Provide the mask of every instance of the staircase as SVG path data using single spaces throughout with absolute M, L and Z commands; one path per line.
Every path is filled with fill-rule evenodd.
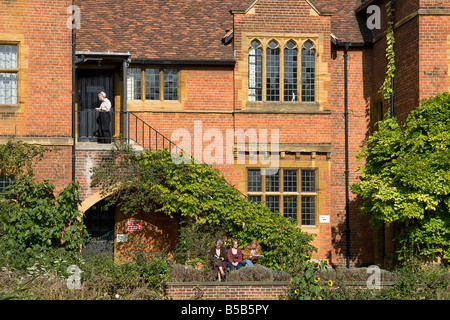
M 127 134 L 126 141 L 134 146 L 134 149 L 139 152 L 145 150 L 151 151 L 168 149 L 169 152 L 190 157 L 185 151 L 170 140 L 132 112 L 126 112 L 127 122 Z

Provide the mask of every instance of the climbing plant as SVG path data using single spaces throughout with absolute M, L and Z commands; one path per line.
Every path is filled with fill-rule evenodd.
M 386 34 L 386 39 L 387 43 L 386 52 L 387 63 L 386 74 L 384 81 L 379 91 L 383 95 L 384 99 L 389 100 L 393 94 L 392 83 L 395 76 L 396 68 L 395 60 L 396 56 L 394 49 L 395 41 L 394 26 L 395 0 L 389 0 L 386 6 L 387 11 L 387 15 L 389 19 Z
M 310 244 L 313 238 L 298 228 L 298 221 L 284 217 L 279 213 L 274 213 L 265 206 L 250 202 L 215 169 L 208 164 L 200 164 L 195 161 L 176 164 L 167 150 L 150 152 L 146 151 L 140 155 L 136 155 L 128 144 L 116 143 L 111 152 L 110 156 L 97 167 L 93 169 L 92 186 L 99 187 L 106 194 L 110 194 L 109 200 L 119 207 L 123 213 L 131 215 L 138 212 L 161 212 L 173 217 L 177 216 L 183 222 L 182 226 L 190 226 L 192 223 L 210 227 L 203 230 L 215 229 L 215 235 L 224 234 L 231 238 L 236 238 L 241 245 L 246 245 L 254 239 L 258 240 L 264 251 L 264 264 L 269 267 L 288 269 L 293 260 L 293 255 L 311 253 L 314 249 Z M 192 256 L 195 251 L 192 247 L 191 258 L 197 258 Z
M 450 93 L 444 93 L 423 101 L 421 106 L 411 112 L 404 125 L 400 125 L 396 119 L 390 117 L 379 123 L 379 130 L 369 137 L 367 146 L 360 151 L 359 157 L 365 161 L 364 167 L 360 168 L 362 181 L 352 185 L 352 191 L 359 195 L 365 200 L 361 208 L 363 213 L 369 215 L 373 226 L 378 227 L 387 222 L 393 224 L 397 232 L 395 240 L 399 260 L 406 261 L 413 257 L 432 259 L 438 257 L 450 263 L 450 97 Z

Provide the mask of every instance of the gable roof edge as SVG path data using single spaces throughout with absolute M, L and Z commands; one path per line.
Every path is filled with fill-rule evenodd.
M 333 12 L 329 11 L 325 11 L 320 9 L 312 0 L 305 0 L 318 15 L 323 16 L 329 16 L 333 15 Z M 250 9 L 254 7 L 259 0 L 253 0 L 246 8 L 240 9 L 232 9 L 229 11 L 233 14 L 246 14 Z

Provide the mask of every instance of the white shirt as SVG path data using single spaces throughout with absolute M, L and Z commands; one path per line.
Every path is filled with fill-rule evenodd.
M 102 111 L 106 111 L 106 112 L 110 111 L 111 107 L 111 103 L 109 99 L 107 98 L 106 97 L 102 103 L 101 102 L 100 108 Z

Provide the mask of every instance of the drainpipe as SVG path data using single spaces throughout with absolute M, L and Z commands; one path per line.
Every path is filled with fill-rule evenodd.
M 128 59 L 130 58 L 124 58 L 123 61 L 123 66 L 122 70 L 123 74 L 122 73 L 123 83 L 123 95 L 122 99 L 123 103 L 122 102 L 123 117 L 122 122 L 123 120 L 123 131 L 122 135 L 124 140 L 128 142 L 128 134 L 127 129 L 128 131 L 127 124 L 128 117 L 127 110 L 127 77 Z
M 72 150 L 72 181 L 75 182 L 76 180 L 75 167 L 76 169 L 76 154 L 75 150 L 76 150 L 75 146 L 76 134 L 75 121 L 76 117 L 75 102 L 75 80 L 76 58 L 76 28 L 72 25 L 72 137 L 73 141 Z M 73 3 L 74 5 L 74 0 Z
M 350 238 L 349 205 L 349 161 L 348 126 L 348 55 L 349 45 L 347 42 L 344 47 L 344 104 L 345 112 L 344 110 L 345 128 L 345 202 L 346 224 L 346 265 L 348 269 L 350 265 Z

